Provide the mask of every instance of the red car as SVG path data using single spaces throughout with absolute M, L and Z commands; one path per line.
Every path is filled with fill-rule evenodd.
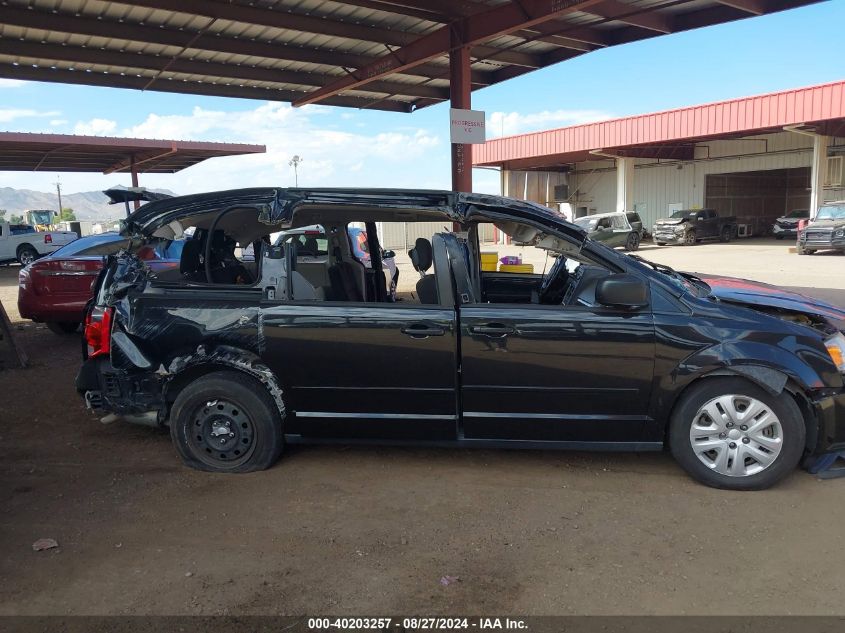
M 104 257 L 116 253 L 127 245 L 127 240 L 116 233 L 105 233 L 83 237 L 24 267 L 19 274 L 18 309 L 22 317 L 38 322 L 43 322 L 54 332 L 61 334 L 71 334 L 77 330 L 82 320 L 84 307 L 92 295 L 91 285 L 103 267 Z M 155 248 L 146 247 L 141 256 L 154 271 L 178 269 L 184 240 L 177 240 Z

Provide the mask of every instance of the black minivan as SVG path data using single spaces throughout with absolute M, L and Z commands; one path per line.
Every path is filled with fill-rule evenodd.
M 802 458 L 845 449 L 845 310 L 756 282 L 684 273 L 603 247 L 556 212 L 528 202 L 487 195 L 434 191 L 301 189 L 242 189 L 181 197 L 146 204 L 123 222 L 129 248 L 107 260 L 86 319 L 87 354 L 76 383 L 89 408 L 168 427 L 177 450 L 187 465 L 208 471 L 243 472 L 268 468 L 291 443 L 360 442 L 619 451 L 670 451 L 689 474 L 706 485 L 734 489 L 765 489 L 792 472 Z M 402 232 L 416 239 L 408 255 L 418 277 L 413 291 L 392 295 L 385 284 L 380 240 Z M 519 248 L 541 250 L 542 271 L 526 265 L 481 266 L 482 236 L 492 235 L 492 226 Z M 328 255 L 305 265 L 293 244 L 274 246 L 275 232 L 317 224 L 325 228 Z M 134 254 L 140 247 L 186 237 L 178 270 L 153 273 Z M 354 257 L 348 226 L 365 228 L 372 260 L 368 268 Z

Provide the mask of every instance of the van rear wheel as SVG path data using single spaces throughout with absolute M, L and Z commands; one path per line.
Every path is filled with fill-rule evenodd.
M 268 468 L 279 458 L 283 447 L 282 420 L 276 405 L 264 386 L 257 380 L 235 371 L 218 371 L 201 377 L 186 386 L 178 395 L 171 410 L 170 429 L 173 443 L 186 465 L 200 470 L 233 473 L 252 472 Z
M 785 391 L 778 395 L 773 395 L 755 384 L 742 378 L 721 377 L 704 379 L 687 390 L 672 414 L 669 441 L 671 452 L 683 469 L 698 481 L 712 487 L 737 490 L 758 490 L 768 488 L 781 480 L 795 469 L 803 452 L 806 432 L 802 414 L 792 397 Z

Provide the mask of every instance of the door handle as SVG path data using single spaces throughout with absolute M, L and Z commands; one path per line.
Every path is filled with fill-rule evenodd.
M 515 329 L 512 327 L 506 326 L 499 324 L 487 324 L 489 325 L 477 326 L 470 326 L 469 331 L 474 334 L 478 334 L 493 338 L 503 338 L 511 334 L 515 333 Z
M 401 332 L 413 338 L 422 339 L 432 336 L 444 336 L 446 331 L 443 327 L 431 327 L 423 325 L 413 325 L 411 326 L 401 328 Z

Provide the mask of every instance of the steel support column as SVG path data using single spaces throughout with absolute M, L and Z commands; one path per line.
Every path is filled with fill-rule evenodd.
M 815 219 L 819 207 L 824 203 L 824 182 L 827 164 L 827 155 L 830 141 L 829 137 L 823 135 L 811 129 L 806 129 L 804 125 L 789 125 L 782 128 L 786 131 L 811 137 L 813 141 L 813 153 L 811 167 L 811 176 L 809 210 L 810 218 Z
M 131 181 L 133 189 L 139 186 L 138 178 L 138 174 L 136 166 L 135 154 L 130 156 L 130 163 Z M 140 200 L 134 200 L 133 203 L 134 209 L 137 210 L 140 206 Z
M 826 173 L 828 148 L 830 139 L 827 136 L 817 135 L 813 137 L 813 153 L 811 170 L 810 204 L 809 209 L 811 218 L 815 218 L 819 208 L 824 203 L 824 181 Z
M 627 212 L 633 210 L 633 191 L 634 169 L 633 159 L 625 157 L 618 157 L 616 161 L 617 189 L 616 196 L 616 212 Z
M 465 109 L 471 109 L 470 47 L 463 45 L 458 36 L 453 31 L 452 38 L 452 46 L 449 57 L 450 63 L 450 104 L 452 108 Z M 451 143 L 452 189 L 456 191 L 472 192 L 472 146 L 468 144 Z

